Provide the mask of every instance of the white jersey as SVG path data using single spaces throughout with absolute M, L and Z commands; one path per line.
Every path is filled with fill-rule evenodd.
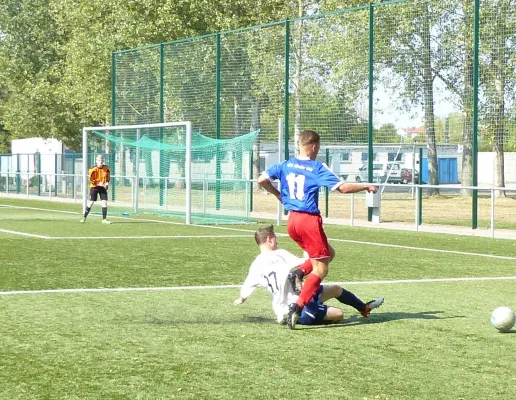
M 272 306 L 277 318 L 277 322 L 282 322 L 286 314 L 288 314 L 288 305 L 292 303 L 296 302 L 298 296 L 294 294 L 292 286 L 287 279 L 289 272 L 295 267 L 303 263 L 305 259 L 297 257 L 285 250 L 281 249 L 265 251 L 259 254 L 251 265 L 248 275 L 241 289 L 240 296 L 245 299 L 251 295 L 257 287 L 261 286 L 267 289 L 273 295 Z

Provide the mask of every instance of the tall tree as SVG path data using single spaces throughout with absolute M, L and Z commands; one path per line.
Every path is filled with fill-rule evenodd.
M 464 126 L 463 133 L 463 146 L 461 182 L 463 186 L 471 186 L 473 182 L 473 98 L 474 76 L 473 71 L 474 65 L 473 61 L 474 57 L 473 14 L 473 0 L 462 0 L 463 14 L 463 27 L 461 33 L 458 37 L 462 42 L 463 54 L 461 55 L 463 67 L 454 69 L 462 74 L 462 92 L 459 92 L 463 109 Z M 455 83 L 455 79 L 450 80 L 444 79 L 450 89 L 454 91 Z M 471 191 L 467 189 L 461 189 L 461 195 L 466 196 L 471 195 Z M 456 42 L 457 38 L 450 38 L 452 42 Z
M 446 1 L 426 0 L 417 0 L 412 2 L 378 8 L 376 13 L 375 36 L 378 41 L 375 45 L 375 56 L 380 69 L 386 68 L 402 78 L 403 85 L 394 89 L 408 100 L 411 106 L 422 105 L 424 113 L 424 123 L 427 142 L 427 148 L 429 179 L 429 185 L 439 185 L 438 172 L 434 101 L 434 84 L 437 76 L 436 69 L 437 64 L 436 60 L 440 59 L 442 48 L 435 42 L 441 29 L 441 13 Z M 429 195 L 438 195 L 440 190 L 431 187 L 428 191 Z
M 492 135 L 493 149 L 495 156 L 495 164 L 494 187 L 505 187 L 504 164 L 504 147 L 508 114 L 506 104 L 514 104 L 516 100 L 515 90 L 516 78 L 516 66 L 514 58 L 513 49 L 515 43 L 516 21 L 515 14 L 516 4 L 515 0 L 494 0 L 490 2 L 484 2 L 481 10 L 483 23 L 481 31 L 481 52 L 485 55 L 482 59 L 481 70 L 481 79 L 485 101 L 483 105 L 484 122 L 490 135 Z M 501 190 L 495 192 L 496 197 L 505 197 L 505 191 Z
M 2 81 L 0 81 L 0 153 L 10 153 L 11 148 L 10 143 L 11 137 L 10 139 L 10 134 L 5 128 L 2 122 L 3 120 L 2 116 L 3 114 L 4 104 L 7 98 L 7 91 Z M 0 70 L 2 69 L 3 61 L 5 60 L 4 56 L 0 51 Z M 0 36 L 0 41 L 2 40 Z
M 110 84 L 111 52 L 118 49 L 131 48 L 238 27 L 273 21 L 284 15 L 289 6 L 278 0 L 232 2 L 228 0 L 209 1 L 205 0 L 178 0 L 129 2 L 121 0 L 108 2 L 96 0 L 6 0 L 0 4 L 0 31 L 4 36 L 0 43 L 0 54 L 8 54 L 8 65 L 0 73 L 0 79 L 7 83 L 8 97 L 3 104 L 2 124 L 13 134 L 19 136 L 56 136 L 77 149 L 79 145 L 80 126 L 110 123 Z
M 8 94 L 3 105 L 2 125 L 16 137 L 39 136 L 47 137 L 60 135 L 61 125 L 68 127 L 75 118 L 75 111 L 66 100 L 54 92 L 62 76 L 62 47 L 66 40 L 66 33 L 60 31 L 51 2 L 44 0 L 7 0 L 0 4 L 0 30 L 4 35 L 0 43 L 0 53 L 8 58 L 0 72 L 0 80 L 4 82 Z
M 437 152 L 435 126 L 434 99 L 434 82 L 435 76 L 432 65 L 431 20 L 432 22 L 429 0 L 421 7 L 423 20 L 421 35 L 423 40 L 422 51 L 423 86 L 425 131 L 427 136 L 428 158 L 429 180 L 429 185 L 439 185 L 438 175 Z M 428 195 L 439 194 L 438 188 L 429 188 Z

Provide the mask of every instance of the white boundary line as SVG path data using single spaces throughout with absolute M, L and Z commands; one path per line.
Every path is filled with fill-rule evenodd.
M 24 236 L 29 237 L 41 239 L 51 239 L 51 237 L 47 236 L 40 235 L 27 233 L 23 232 L 16 231 L 4 229 L 0 229 L 0 232 L 6 233 L 14 235 Z
M 254 234 L 254 230 L 245 229 L 239 228 L 233 228 L 217 226 L 204 225 L 200 226 L 196 225 L 187 225 L 183 222 L 166 221 L 162 220 L 145 218 L 130 218 L 123 216 L 109 216 L 109 219 L 116 219 L 136 221 L 157 223 L 164 224 L 177 225 L 193 227 L 198 227 L 214 229 L 221 230 L 225 230 L 241 232 L 249 232 Z M 82 216 L 82 213 L 72 211 L 47 209 L 41 208 L 21 206 L 5 205 L 0 204 L 0 208 L 7 208 L 22 209 L 38 211 L 43 211 L 57 213 L 74 214 L 78 216 Z M 101 217 L 100 215 L 94 214 L 90 214 L 89 218 L 90 217 Z M 289 236 L 281 233 L 277 235 L 284 236 Z
M 40 294 L 73 293 L 94 293 L 117 292 L 136 292 L 159 291 L 194 290 L 229 289 L 239 289 L 242 285 L 213 285 L 209 286 L 190 286 L 168 287 L 152 287 L 130 288 L 89 288 L 67 289 L 30 290 L 10 291 L 0 291 L 0 296 L 28 294 Z M 391 280 L 378 281 L 340 282 L 333 283 L 345 286 L 356 285 L 400 284 L 411 283 L 434 283 L 439 282 L 443 283 L 450 282 L 494 281 L 507 280 L 516 280 L 516 276 L 509 276 L 507 277 L 473 277 L 451 278 L 419 279 Z M 333 284 L 331 283 L 323 283 L 326 284 Z
M 251 235 L 175 235 L 153 236 L 98 236 L 54 237 L 27 233 L 23 232 L 4 229 L 0 229 L 0 232 L 15 235 L 30 237 L 47 240 L 89 240 L 104 239 L 102 240 L 111 239 L 181 239 L 204 238 L 210 238 L 214 239 L 219 238 L 251 238 Z
M 180 239 L 203 238 L 251 238 L 251 235 L 180 235 L 175 236 L 171 235 L 169 236 L 99 236 L 91 237 L 93 236 L 77 237 L 48 237 L 48 239 L 55 240 L 83 240 L 108 239 Z
M 73 211 L 57 210 L 49 209 L 33 207 L 21 206 L 17 206 L 4 204 L 0 204 L 1 209 L 2 208 L 6 208 L 23 209 L 39 211 L 44 211 L 58 213 L 77 214 L 81 214 Z
M 57 210 L 41 208 L 22 206 L 4 205 L 0 204 L 0 208 L 7 208 L 22 209 L 38 211 L 43 211 L 57 213 L 74 214 L 82 217 L 82 213 L 71 211 L 61 210 Z M 162 220 L 145 218 L 129 218 L 132 221 L 136 221 L 158 223 L 165 224 L 186 226 L 195 227 L 199 227 L 198 225 L 187 225 L 183 222 L 166 221 Z M 203 225 L 200 227 L 221 230 L 225 230 L 243 232 L 249 232 L 254 234 L 254 230 L 245 229 L 239 228 L 233 228 L 217 226 Z M 116 219 L 129 220 L 128 217 L 123 216 L 109 216 L 109 219 Z M 90 214 L 90 216 L 97 217 L 101 217 L 100 215 L 94 214 Z M 280 235 L 287 236 L 289 235 L 283 234 L 277 234 Z
M 399 245 L 370 242 L 359 241 L 344 239 L 328 238 L 329 241 L 333 241 L 349 243 L 355 244 L 372 245 L 382 247 L 388 247 L 402 249 L 424 251 L 443 253 L 449 254 L 464 255 L 470 256 L 491 258 L 508 260 L 512 260 L 516 261 L 516 257 L 508 256 L 503 256 L 487 254 L 478 253 L 466 252 L 451 250 L 437 249 L 416 247 L 410 246 Z
M 376 246 L 421 251 L 423 251 L 479 257 L 516 261 L 516 257 L 467 252 L 439 249 L 423 248 L 419 247 L 398 245 L 373 242 L 358 241 L 346 239 L 328 238 L 329 241 Z M 32 207 L 5 205 L 0 205 L 1 207 L 21 209 L 37 210 L 42 211 L 72 214 L 81 214 L 72 211 L 56 210 Z M 24 236 L 32 236 L 36 238 L 46 239 L 50 240 L 54 239 L 58 240 L 75 239 L 90 239 L 90 237 L 52 237 L 28 234 L 12 231 L 8 233 L 18 234 Z M 214 226 L 203 226 L 201 228 L 206 228 L 239 232 L 246 232 L 254 234 L 254 230 Z M 178 225 L 185 225 L 184 223 L 151 219 L 135 218 L 133 220 L 148 222 L 169 224 Z M 106 237 L 103 239 L 119 239 L 128 238 L 128 239 L 143 238 L 144 237 Z M 162 236 L 147 236 L 146 239 L 157 238 L 169 238 Z M 277 233 L 277 236 L 284 237 L 288 237 L 288 234 Z M 128 217 L 118 217 L 114 216 L 109 218 L 126 219 Z M 205 236 L 190 236 L 186 238 L 201 237 Z M 180 236 L 175 236 L 172 238 L 180 238 Z M 195 225 L 189 225 L 187 226 L 198 227 Z M 0 231 L 8 231 L 0 229 Z M 95 237 L 97 240 L 99 237 Z

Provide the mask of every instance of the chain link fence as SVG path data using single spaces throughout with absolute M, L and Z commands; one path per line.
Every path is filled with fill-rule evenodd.
M 491 196 L 509 217 L 514 194 L 512 187 L 516 182 L 516 4 L 514 0 L 414 0 L 378 2 L 358 7 L 253 27 L 116 52 L 112 56 L 112 125 L 123 125 L 192 120 L 192 129 L 212 138 L 233 138 L 257 129 L 261 131 L 253 153 L 253 179 L 272 163 L 295 153 L 296 135 L 306 128 L 321 133 L 323 144 L 320 157 L 347 181 L 364 180 L 364 170 L 372 179 L 374 164 L 394 164 L 410 177 L 418 176 L 421 183 L 422 221 L 442 223 L 446 220 L 477 227 L 489 223 Z M 418 199 L 414 178 L 400 183 L 387 180 L 382 195 L 383 217 L 392 221 L 412 220 Z M 330 192 L 321 206 L 328 217 L 344 217 L 364 207 L 348 210 Z M 256 186 L 251 203 L 255 212 L 269 211 L 268 196 L 262 195 Z M 284 131 L 284 138 L 279 140 L 279 130 Z M 501 216 L 501 222 L 515 223 Z

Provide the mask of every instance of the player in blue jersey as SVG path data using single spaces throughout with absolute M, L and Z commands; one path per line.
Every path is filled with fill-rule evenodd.
M 353 193 L 364 191 L 376 193 L 378 187 L 367 184 L 345 183 L 331 171 L 326 164 L 316 160 L 320 147 L 320 136 L 316 131 L 306 130 L 299 135 L 299 155 L 271 167 L 260 176 L 258 181 L 263 188 L 277 197 L 289 213 L 288 224 L 288 232 L 290 236 L 309 256 L 309 260 L 298 268 L 307 276 L 296 303 L 290 305 L 287 323 L 290 329 L 294 329 L 304 307 L 318 291 L 322 281 L 328 273 L 328 266 L 335 254 L 334 250 L 329 244 L 322 225 L 322 220 L 318 204 L 318 196 L 320 187 L 328 187 L 332 190 L 336 190 L 342 193 Z M 272 180 L 280 180 L 281 192 L 272 185 Z

